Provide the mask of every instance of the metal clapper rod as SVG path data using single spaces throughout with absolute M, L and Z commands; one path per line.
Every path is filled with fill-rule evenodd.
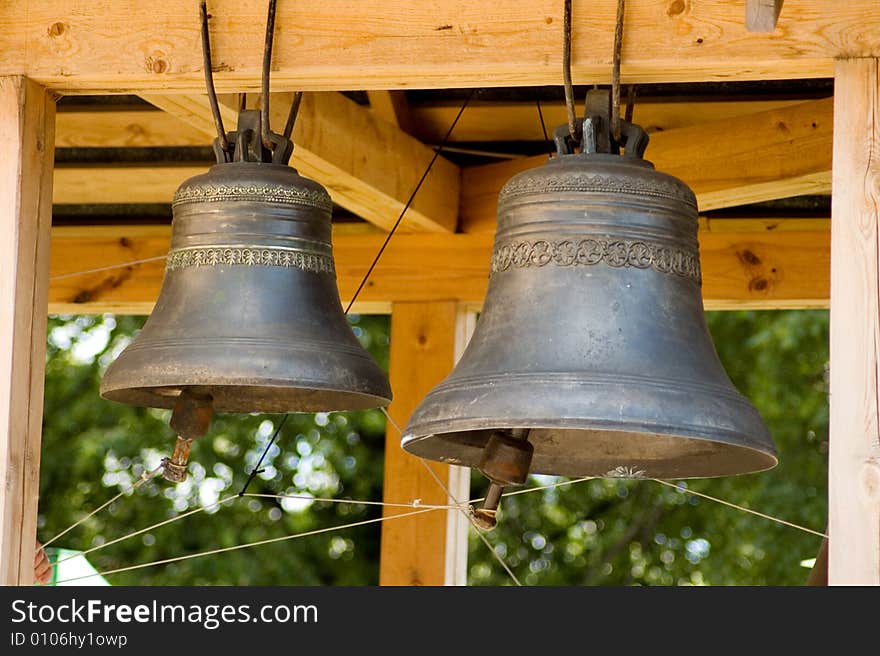
M 164 465 L 163 477 L 168 481 L 177 483 L 182 482 L 186 479 L 188 461 L 193 440 L 206 434 L 213 416 L 212 397 L 206 394 L 198 394 L 187 389 L 183 389 L 175 404 L 169 425 L 179 434 L 171 457 L 165 460 Z
M 473 519 L 476 526 L 488 531 L 497 525 L 497 512 L 505 486 L 521 486 L 526 482 L 533 454 L 533 446 L 527 441 L 531 429 L 525 428 L 501 430 L 492 433 L 484 449 L 478 468 L 491 481 L 481 508 L 474 510 Z

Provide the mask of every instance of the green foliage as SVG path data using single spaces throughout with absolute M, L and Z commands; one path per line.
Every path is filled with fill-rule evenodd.
M 499 527 L 487 536 L 525 584 L 540 585 L 631 584 L 801 584 L 808 574 L 799 561 L 815 556 L 820 539 L 650 481 L 593 481 L 505 499 Z M 40 536 L 46 540 L 130 484 L 172 449 L 174 435 L 167 426 L 168 412 L 128 407 L 99 399 L 100 374 L 142 324 L 140 317 L 51 317 L 50 321 L 41 481 Z M 780 452 L 780 466 L 768 473 L 687 483 L 690 488 L 821 530 L 826 516 L 827 401 L 825 376 L 828 334 L 827 312 L 716 312 L 708 317 L 719 354 L 734 382 L 755 403 L 770 426 Z M 116 585 L 309 584 L 356 585 L 378 583 L 379 524 L 370 525 L 114 575 L 108 579 Z M 381 500 L 384 419 L 379 411 L 290 416 L 249 491 Z M 239 491 L 279 421 L 278 415 L 220 415 L 208 435 L 194 444 L 190 482 L 175 487 L 158 477 L 65 536 L 55 545 L 84 550 Z M 377 507 L 247 497 L 94 552 L 89 557 L 99 571 L 378 517 Z M 470 583 L 478 585 L 511 583 L 481 541 L 471 535 Z M 386 317 L 353 318 L 355 332 L 383 366 L 387 366 L 388 322 Z M 474 496 L 481 495 L 486 481 L 474 475 Z M 536 485 L 557 479 L 533 476 Z
M 128 489 L 144 470 L 154 468 L 173 446 L 174 436 L 167 424 L 169 411 L 134 408 L 103 400 L 98 395 L 100 375 L 144 321 L 141 317 L 50 317 L 41 480 L 40 535 L 46 540 L 119 491 Z M 63 537 L 56 545 L 84 550 L 240 491 L 281 418 L 276 415 L 217 415 L 207 436 L 193 444 L 189 481 L 174 487 L 159 476 Z M 366 526 L 113 575 L 109 580 L 116 585 L 248 585 L 375 584 L 378 580 L 379 524 Z M 384 418 L 380 411 L 290 416 L 248 491 L 252 493 L 309 495 L 320 497 L 381 498 Z M 88 555 L 99 571 L 378 517 L 378 507 L 245 497 Z M 387 366 L 388 322 L 386 317 L 354 317 L 354 330 L 383 366 Z
M 809 572 L 799 562 L 817 555 L 820 538 L 648 481 L 594 480 L 579 484 L 505 499 L 498 528 L 489 537 L 523 583 L 534 585 L 636 584 L 789 585 L 803 584 Z M 768 472 L 731 478 L 688 481 L 686 487 L 805 526 L 824 531 L 827 512 L 826 490 L 828 409 L 825 371 L 828 359 L 828 315 L 825 311 L 709 312 L 708 321 L 720 358 L 736 386 L 753 401 L 768 424 L 779 450 L 780 466 Z M 471 584 L 510 584 L 510 580 L 475 536 L 470 537 Z M 550 477 L 532 477 L 536 484 L 556 481 Z M 486 483 L 475 475 L 475 492 Z

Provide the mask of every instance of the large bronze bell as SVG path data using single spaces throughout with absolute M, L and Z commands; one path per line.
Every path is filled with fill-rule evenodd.
M 204 434 L 212 412 L 268 412 L 353 410 L 387 405 L 392 395 L 385 374 L 357 340 L 344 316 L 336 284 L 331 244 L 331 200 L 325 189 L 286 165 L 263 160 L 258 111 L 244 111 L 230 140 L 235 146 L 233 161 L 216 164 L 206 173 L 184 181 L 174 196 L 172 240 L 159 300 L 142 331 L 107 370 L 101 385 L 101 395 L 106 399 L 142 406 L 176 409 L 172 424 L 182 436 Z
M 503 485 L 522 484 L 528 472 L 572 476 L 678 478 L 722 476 L 768 469 L 777 463 L 770 433 L 754 407 L 735 389 L 719 362 L 704 319 L 697 236 L 697 207 L 694 193 L 680 180 L 660 172 L 641 157 L 648 138 L 639 127 L 625 122 L 626 155 L 610 152 L 606 118 L 598 114 L 584 121 L 584 152 L 574 153 L 566 130 L 557 131 L 558 155 L 541 167 L 515 175 L 501 190 L 487 299 L 473 336 L 456 369 L 419 404 L 403 434 L 402 448 L 420 457 L 479 468 L 496 484 L 490 490 L 490 506 Z

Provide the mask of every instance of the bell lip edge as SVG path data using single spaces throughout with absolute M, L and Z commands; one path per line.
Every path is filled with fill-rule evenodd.
M 295 413 L 312 414 L 320 412 L 353 412 L 387 407 L 393 401 L 393 394 L 389 384 L 386 391 L 376 393 L 353 390 L 342 390 L 330 387 L 299 387 L 299 389 L 315 391 L 334 391 L 349 396 L 375 400 L 368 405 L 353 407 L 344 407 L 324 408 L 316 410 L 237 410 L 215 409 L 216 414 L 250 414 Z M 112 402 L 137 407 L 167 409 L 173 409 L 177 396 L 166 396 L 151 392 L 145 392 L 153 399 L 168 399 L 168 404 L 151 404 L 127 401 L 120 398 L 115 398 L 111 395 L 117 392 L 125 393 L 132 390 L 152 390 L 160 388 L 174 387 L 169 385 L 155 385 L 136 387 L 119 387 L 112 389 L 106 389 L 102 387 L 99 391 L 100 398 Z M 293 386 L 275 385 L 218 385 L 224 387 L 269 387 L 288 388 Z M 211 385 L 181 385 L 181 387 L 211 387 Z
M 671 438 L 694 439 L 724 445 L 744 448 L 767 456 L 776 460 L 770 468 L 777 465 L 779 461 L 777 448 L 768 427 L 758 413 L 754 410 L 765 430 L 766 442 L 762 442 L 740 431 L 724 430 L 719 431 L 731 436 L 731 440 L 711 439 L 697 431 L 678 430 L 663 432 L 663 428 L 675 428 L 656 424 L 650 426 L 634 423 L 622 423 L 611 427 L 595 421 L 592 425 L 573 426 L 564 430 L 580 430 L 584 431 L 599 430 L 614 432 L 646 433 L 651 432 Z M 436 421 L 425 422 L 421 431 L 408 424 L 401 435 L 401 447 L 406 450 L 407 446 L 424 440 L 453 434 L 516 428 L 541 429 L 547 430 L 560 429 L 560 426 L 538 425 L 527 420 L 512 419 L 506 426 L 494 426 L 474 427 L 458 430 L 447 430 L 443 432 L 430 432 L 430 425 Z
M 714 479 L 762 473 L 773 469 L 779 465 L 780 460 L 774 443 L 772 452 L 761 450 L 748 445 L 723 443 L 712 440 L 705 440 L 751 452 L 755 461 L 752 467 L 746 470 L 736 472 L 701 475 L 682 475 L 665 477 L 655 476 L 628 477 L 608 476 L 598 474 L 546 472 L 535 469 L 531 470 L 528 474 L 562 476 L 569 478 L 586 477 L 601 479 L 610 479 L 623 478 L 637 480 L 648 480 L 655 479 L 665 481 Z M 418 437 L 407 433 L 401 441 L 401 447 L 412 456 L 441 463 L 478 469 L 476 459 L 472 464 L 457 458 L 444 459 L 426 456 L 407 447 L 431 438 L 436 438 L 438 434 L 431 434 Z M 679 436 L 686 439 L 686 436 Z

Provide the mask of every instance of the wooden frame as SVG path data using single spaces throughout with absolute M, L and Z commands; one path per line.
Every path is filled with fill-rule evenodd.
M 880 217 L 875 194 L 880 182 L 880 164 L 875 156 L 880 146 L 880 64 L 877 59 L 841 60 L 836 69 L 834 188 L 832 211 L 830 448 L 829 457 L 829 584 L 880 584 L 880 385 L 880 354 L 877 337 L 880 332 L 880 276 Z
M 39 474 L 47 316 L 48 268 L 51 213 L 52 164 L 54 147 L 54 100 L 45 89 L 22 77 L 0 77 L 0 147 L 6 155 L 7 166 L 0 167 L 0 223 L 4 237 L 0 245 L 0 336 L 0 584 L 28 584 L 32 583 L 39 486 Z
M 704 222 L 701 237 L 706 300 L 709 307 L 823 307 L 829 302 L 828 266 L 831 249 L 832 363 L 830 583 L 880 583 L 880 472 L 876 418 L 877 252 L 877 215 L 871 191 L 878 175 L 865 143 L 876 149 L 880 19 L 873 0 L 787 2 L 780 28 L 771 34 L 746 31 L 742 3 L 628 2 L 622 73 L 624 82 L 780 79 L 831 76 L 838 57 L 865 57 L 836 64 L 833 239 L 822 220 L 806 229 L 799 221 L 780 230 L 735 228 L 720 222 Z M 95 230 L 87 236 L 60 229 L 53 234 L 52 285 L 48 280 L 49 209 L 51 194 L 53 94 L 143 93 L 162 106 L 204 91 L 196 15 L 189 0 L 167 0 L 161 13 L 145 0 L 86 3 L 80 0 L 13 0 L 0 7 L 0 138 L 8 158 L 0 171 L 0 214 L 9 234 L 0 263 L 0 303 L 13 310 L 0 320 L 0 485 L 2 582 L 27 582 L 36 513 L 46 295 L 54 311 L 147 311 L 155 297 L 163 266 L 159 262 L 64 279 L 88 262 L 97 266 L 163 254 L 167 249 L 167 228 Z M 558 84 L 562 4 L 554 0 L 480 2 L 455 0 L 440 6 L 392 0 L 364 3 L 327 0 L 321 3 L 297 3 L 279 9 L 278 30 L 298 38 L 279 40 L 272 63 L 275 91 L 428 88 Z M 443 232 L 458 229 L 472 234 L 402 235 L 396 236 L 358 310 L 396 309 L 398 327 L 406 311 L 441 307 L 445 328 L 455 331 L 451 308 L 474 307 L 484 294 L 494 194 L 507 173 L 535 163 L 522 161 L 464 173 L 461 184 L 454 166 L 441 171 L 434 201 L 416 209 L 420 217 L 406 228 Z M 829 189 L 830 102 L 814 101 L 802 105 L 773 107 L 765 117 L 727 118 L 772 148 L 725 187 L 697 187 L 705 207 Z M 220 91 L 252 91 L 258 87 L 265 9 L 262 2 L 211 0 L 216 77 Z M 573 76 L 576 84 L 608 83 L 614 5 L 575 3 Z M 398 144 L 381 169 L 395 173 L 411 148 L 423 162 L 431 150 L 405 139 L 406 116 L 391 94 L 372 109 L 340 110 L 359 126 L 369 126 L 372 152 L 379 158 L 384 143 Z M 662 168 L 704 174 L 708 165 L 699 158 L 718 146 L 705 126 L 680 128 L 655 137 L 654 149 L 690 155 L 679 162 L 654 157 Z M 380 178 L 365 180 L 366 202 L 352 194 L 351 207 L 387 229 L 404 201 L 411 177 L 401 176 L 397 187 Z M 381 234 L 339 234 L 335 240 L 344 299 L 377 247 Z M 335 125 L 314 134 L 315 172 L 332 161 L 339 179 L 364 183 L 365 169 L 335 157 Z M 419 580 L 448 580 L 453 566 L 437 560 Z M 450 365 L 455 342 L 447 337 L 440 365 L 420 385 Z M 196 144 L 209 133 L 191 126 L 179 133 L 181 142 Z M 353 154 L 350 142 L 363 134 L 342 124 L 342 152 Z M 59 169 L 59 198 L 78 201 L 75 191 Z M 775 21 L 780 3 L 749 2 L 762 10 L 764 30 L 771 3 Z M 153 137 L 132 133 L 122 138 L 141 143 Z
M 353 3 L 347 0 L 328 0 L 318 3 L 295 3 L 279 7 L 276 30 L 296 37 L 277 40 L 273 57 L 273 87 L 278 90 L 445 88 L 558 84 L 563 4 L 555 0 L 499 0 L 490 3 L 458 0 L 430 4 L 400 0 Z M 626 30 L 622 54 L 623 82 L 659 82 L 830 77 L 835 57 L 880 55 L 880 20 L 873 0 L 800 0 L 786 8 L 783 29 L 771 35 L 746 31 L 742 2 L 665 2 L 633 0 L 627 3 Z M 161 12 L 144 0 L 87 3 L 67 0 L 15 0 L 0 7 L 0 74 L 23 74 L 61 93 L 203 92 L 196 7 L 187 0 L 165 0 Z M 264 3 L 235 0 L 212 0 L 210 5 L 217 85 L 222 92 L 258 89 L 265 17 Z M 573 8 L 573 77 L 576 84 L 609 82 L 615 3 L 578 3 Z

